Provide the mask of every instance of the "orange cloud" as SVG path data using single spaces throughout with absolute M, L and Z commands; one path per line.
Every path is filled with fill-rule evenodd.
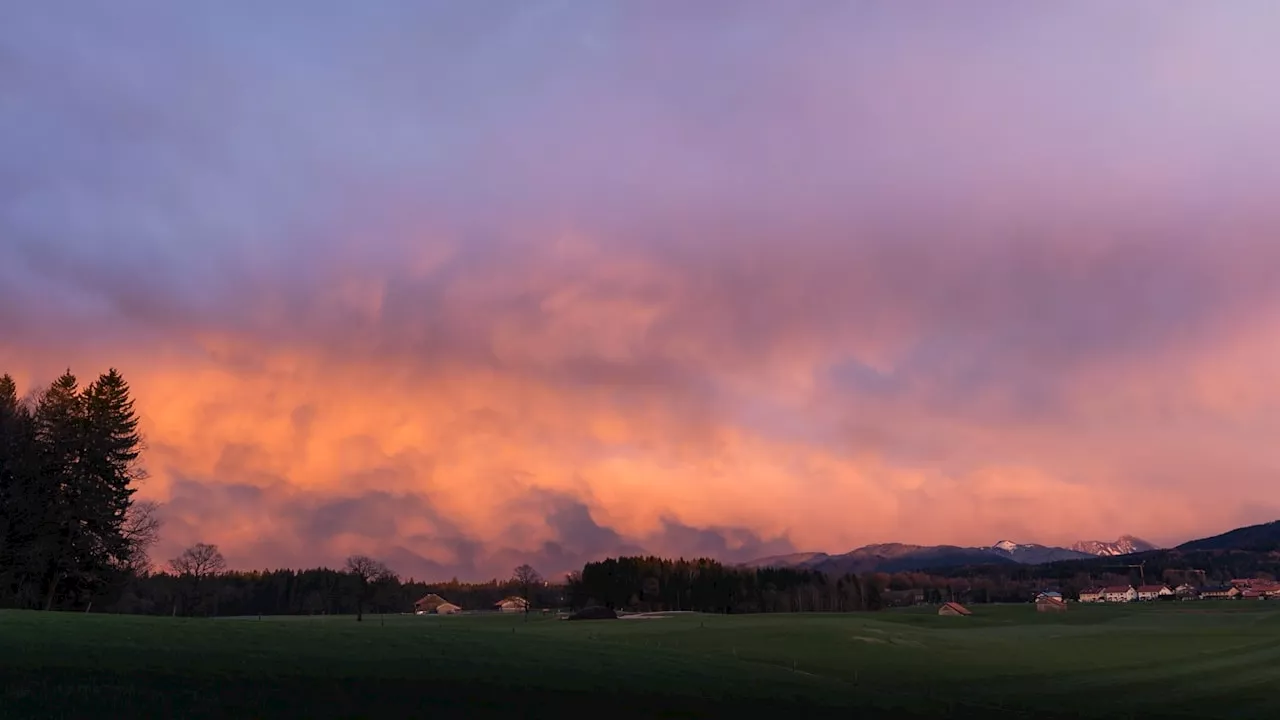
M 1002 537 L 1057 543 L 1129 532 L 1171 541 L 1244 519 L 1271 452 L 1255 437 L 1205 433 L 1226 420 L 1248 423 L 1275 407 L 1260 374 L 1276 360 L 1277 334 L 1251 319 L 1218 326 L 1213 345 L 1171 345 L 1158 366 L 1142 354 L 1080 365 L 1052 378 L 1043 403 L 1027 407 L 1013 393 L 1025 382 L 956 386 L 944 367 L 910 376 L 911 358 L 891 355 L 850 375 L 829 372 L 858 341 L 821 344 L 801 323 L 779 334 L 804 340 L 746 353 L 705 340 L 697 316 L 734 318 L 731 307 L 691 303 L 676 268 L 621 263 L 580 248 L 581 264 L 565 278 L 562 270 L 526 274 L 519 283 L 459 287 L 459 310 L 492 352 L 491 361 L 473 364 L 446 345 L 422 359 L 393 349 L 384 356 L 339 344 L 340 328 L 276 343 L 252 332 L 193 333 L 144 354 L 101 350 L 72 358 L 82 371 L 112 362 L 124 371 L 134 387 L 148 440 L 146 496 L 166 503 L 168 521 L 161 558 L 195 541 L 217 542 L 236 565 L 336 563 L 353 551 L 386 556 L 411 575 L 501 576 L 513 560 L 532 559 L 556 572 L 605 553 L 645 549 L 686 554 L 702 549 L 733 559 L 795 548 L 841 550 L 871 541 L 986 544 Z M 51 358 L 12 348 L 2 357 L 24 384 L 55 372 Z M 528 296 L 535 310 L 499 311 L 508 295 Z M 1233 473 L 1229 486 L 1205 481 L 1204 473 Z M 350 302 L 349 286 L 338 286 L 335 303 Z M 387 306 L 369 289 L 363 307 Z

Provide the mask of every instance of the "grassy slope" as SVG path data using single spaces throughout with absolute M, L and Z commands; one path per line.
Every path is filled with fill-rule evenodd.
M 1014 716 L 1015 708 L 1033 716 L 1151 717 L 1275 717 L 1270 693 L 1280 684 L 1280 611 L 1275 604 L 1237 602 L 1131 606 L 1077 606 L 1065 615 L 1037 615 L 1030 606 L 977 607 L 974 618 L 941 618 L 922 610 L 862 615 L 683 616 L 656 620 L 574 623 L 515 617 L 396 617 L 357 624 L 351 618 L 239 620 L 203 620 L 0 612 L 0 704 L 4 717 L 381 717 L 567 717 L 585 708 L 605 717 L 765 715 L 846 716 L 851 707 L 889 718 Z

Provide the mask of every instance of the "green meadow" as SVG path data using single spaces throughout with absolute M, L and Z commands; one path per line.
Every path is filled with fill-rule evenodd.
M 683 615 L 595 622 L 565 622 L 539 616 L 457 616 L 322 617 L 194 619 L 0 611 L 0 716 L 7 718 L 154 717 L 158 718 L 667 717 L 765 717 L 779 712 L 801 717 L 1099 717 L 1275 718 L 1280 712 L 1280 602 L 1206 602 L 1116 606 L 1074 606 L 1066 614 L 1036 614 L 1032 606 L 973 606 L 973 617 L 940 617 L 927 608 L 864 614 Z

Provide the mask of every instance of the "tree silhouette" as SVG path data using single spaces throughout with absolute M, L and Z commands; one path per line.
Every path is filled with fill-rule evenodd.
M 135 576 L 141 576 L 151 571 L 150 549 L 159 539 L 159 534 L 162 523 L 159 513 L 160 503 L 148 500 L 135 502 L 128 508 L 121 530 L 128 549 L 128 554 L 121 563 L 122 567 Z
M 521 590 L 524 602 L 525 620 L 527 621 L 528 616 L 531 605 L 531 597 L 533 588 L 542 584 L 543 580 L 540 574 L 531 566 L 527 564 L 523 564 L 514 569 L 513 574 L 513 579 L 519 586 Z
M 198 543 L 183 551 L 181 555 L 169 561 L 170 568 L 175 574 L 191 580 L 193 598 L 198 598 L 201 585 L 205 579 L 220 574 L 226 570 L 226 561 L 216 545 L 203 543 Z
M 388 580 L 394 577 L 394 573 L 382 562 L 364 555 L 354 555 L 347 558 L 346 562 L 347 570 L 356 581 L 357 621 L 362 621 L 363 611 L 365 605 L 375 588 L 377 583 Z

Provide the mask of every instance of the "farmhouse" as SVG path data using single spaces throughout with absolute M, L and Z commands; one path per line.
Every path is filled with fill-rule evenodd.
M 1079 593 L 1079 601 L 1083 603 L 1092 602 L 1104 602 L 1104 588 L 1099 587 L 1097 588 L 1091 588 L 1083 590 Z
M 1150 601 L 1173 596 L 1173 591 L 1164 585 L 1142 585 L 1137 588 L 1137 599 L 1141 601 Z
M 495 609 L 501 612 L 525 612 L 528 607 L 528 603 L 525 599 L 515 596 L 510 596 L 494 604 Z
M 450 615 L 459 613 L 462 609 L 458 606 L 451 603 L 446 602 L 436 607 L 435 613 L 439 615 Z
M 1103 589 L 1104 602 L 1131 602 L 1137 600 L 1137 592 L 1134 587 L 1127 585 L 1125 586 L 1110 586 Z
M 1183 583 L 1175 588 L 1174 593 L 1179 598 L 1186 599 L 1190 598 L 1193 599 L 1199 595 L 1199 588 L 1196 587 L 1187 583 Z
M 925 591 L 921 589 L 909 589 L 911 590 L 891 591 L 886 591 L 883 595 L 883 599 L 888 605 L 895 606 L 907 606 L 925 603 Z
M 972 614 L 969 610 L 960 604 L 955 602 L 948 602 L 940 607 L 938 614 L 942 616 L 967 616 Z
M 418 614 L 425 614 L 434 612 L 442 605 L 450 604 L 439 595 L 432 593 L 425 596 L 418 600 L 414 604 L 414 611 Z

